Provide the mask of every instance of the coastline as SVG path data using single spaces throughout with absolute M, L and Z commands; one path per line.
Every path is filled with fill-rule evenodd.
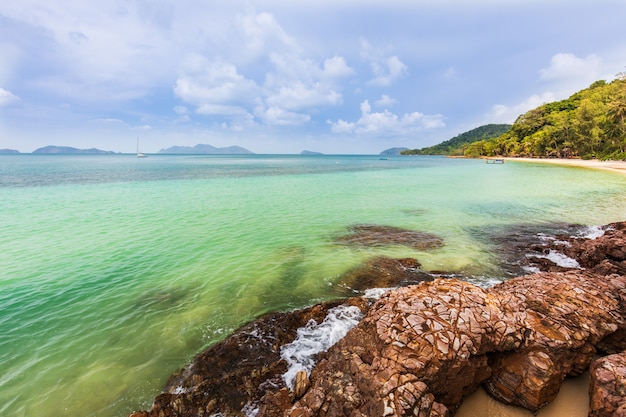
M 584 416 L 624 405 L 612 384 L 596 371 L 596 352 L 611 356 L 624 355 L 623 293 L 626 267 L 626 252 L 622 251 L 626 237 L 626 222 L 602 225 L 603 235 L 590 237 L 568 233 L 556 235 L 541 245 L 541 252 L 557 252 L 577 262 L 575 267 L 552 261 L 543 256 L 534 256 L 536 272 L 508 280 L 487 289 L 454 278 L 417 275 L 419 262 L 407 259 L 379 259 L 366 269 L 380 277 L 394 275 L 392 281 L 419 280 L 420 284 L 398 287 L 380 297 L 352 297 L 340 305 L 326 303 L 286 313 L 271 313 L 241 328 L 232 336 L 196 356 L 192 363 L 172 376 L 150 410 L 134 412 L 129 417 L 164 417 L 181 415 L 180 410 L 204 410 L 200 415 L 290 416 L 337 415 L 405 415 L 407 410 L 430 416 L 457 415 L 467 417 Z M 327 338 L 317 330 L 335 327 L 348 314 L 351 324 L 339 338 L 315 353 L 318 360 L 299 368 L 294 382 L 285 378 L 298 356 L 284 356 L 284 347 L 293 345 L 301 336 L 301 325 L 308 322 L 306 334 L 314 338 L 308 342 Z M 607 365 L 616 378 L 620 378 L 616 365 Z M 566 377 L 579 375 L 565 384 L 561 385 Z M 359 271 L 358 278 L 364 278 L 367 271 Z M 311 326 L 311 315 L 318 317 Z M 523 250 L 519 256 L 530 258 Z M 386 281 L 384 287 L 395 287 Z M 398 234 L 396 228 L 387 233 Z
M 604 170 L 619 173 L 626 176 L 626 161 L 601 161 L 597 159 L 587 160 L 578 159 L 540 158 L 512 157 L 503 157 L 502 159 L 506 161 L 523 162 L 545 163 L 568 166 Z

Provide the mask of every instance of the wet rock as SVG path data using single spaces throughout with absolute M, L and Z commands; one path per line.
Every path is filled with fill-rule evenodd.
M 280 348 L 294 340 L 298 328 L 304 327 L 310 320 L 323 321 L 329 310 L 343 302 L 322 303 L 306 309 L 283 313 L 270 313 L 241 328 L 225 340 L 214 345 L 195 357 L 192 363 L 172 376 L 166 384 L 165 392 L 157 397 L 151 410 L 143 413 L 136 413 L 136 417 L 199 416 L 209 416 L 221 413 L 225 415 L 237 416 L 246 414 L 245 410 L 254 409 L 268 392 L 277 392 L 272 401 L 267 400 L 267 407 L 284 407 L 291 404 L 291 399 L 285 402 L 285 394 L 289 397 L 289 390 L 286 389 L 282 376 L 287 370 L 287 365 L 280 355 Z M 369 307 L 367 301 L 358 298 L 347 301 L 365 310 Z
M 419 269 L 421 265 L 416 259 L 410 258 L 404 258 L 398 259 L 381 256 L 373 258 L 364 264 L 346 273 L 341 282 L 351 290 L 361 291 L 374 288 L 391 288 L 405 286 L 418 283 L 424 281 L 433 281 L 433 276 Z
M 626 416 L 626 352 L 618 354 L 612 355 L 597 360 L 591 365 L 590 372 L 591 379 L 590 386 L 590 417 L 607 417 L 609 416 L 622 417 Z
M 440 279 L 387 292 L 372 305 L 356 297 L 348 302 L 359 306 L 366 316 L 335 345 L 317 357 L 317 364 L 307 379 L 303 376 L 296 396 L 286 387 L 280 376 L 286 371 L 286 363 L 280 359 L 280 347 L 294 340 L 297 329 L 312 319 L 320 322 L 337 303 L 320 305 L 299 312 L 270 314 L 236 332 L 232 337 L 200 354 L 191 365 L 171 378 L 166 392 L 157 398 L 151 411 L 137 414 L 137 417 L 230 415 L 283 416 L 452 416 L 463 399 L 482 384 L 491 395 L 503 402 L 536 411 L 554 398 L 564 378 L 584 373 L 597 355 L 626 351 L 626 275 L 618 273 L 625 259 L 623 235 L 626 225 L 621 223 L 606 229 L 604 236 L 593 239 L 567 236 L 545 238 L 539 252 L 556 251 L 578 263 L 576 267 L 515 278 L 487 289 L 456 279 Z M 623 389 L 622 356 L 611 362 L 596 362 L 591 371 L 597 373 L 596 386 L 617 390 L 618 394 L 604 394 L 591 404 L 597 415 L 620 415 L 625 407 L 617 400 Z M 373 260 L 371 264 L 381 272 L 396 269 L 404 276 L 415 264 L 399 261 L 400 267 L 385 260 Z M 596 403 L 609 402 L 617 411 L 606 414 Z M 356 273 L 356 282 L 365 274 Z
M 594 228 L 594 232 L 599 236 L 588 236 L 589 227 L 577 225 L 560 223 L 545 225 L 519 225 L 510 227 L 506 230 L 488 234 L 490 238 L 496 245 L 496 252 L 501 258 L 501 267 L 509 276 L 521 276 L 529 273 L 542 272 L 563 272 L 573 268 L 584 269 L 590 269 L 601 275 L 618 274 L 622 275 L 626 274 L 626 222 L 619 222 L 600 227 Z
M 287 415 L 443 415 L 454 412 L 464 397 L 475 390 L 478 384 L 484 383 L 490 393 L 503 402 L 535 410 L 552 400 L 565 376 L 578 374 L 587 368 L 595 353 L 594 345 L 608 335 L 625 327 L 620 291 L 626 284 L 626 277 L 601 277 L 580 271 L 564 273 L 547 273 L 515 279 L 488 290 L 457 280 L 437 280 L 387 293 L 374 305 L 364 320 L 343 339 L 326 353 L 311 374 L 311 388 Z
M 429 233 L 399 228 L 391 226 L 375 225 L 354 225 L 349 228 L 349 233 L 339 237 L 335 240 L 337 243 L 349 245 L 369 247 L 375 247 L 395 245 L 407 246 L 419 250 L 425 250 L 438 248 L 443 246 L 443 239 L 433 234 Z
M 500 259 L 500 267 L 503 272 L 510 277 L 515 277 L 537 272 L 562 272 L 571 268 L 559 265 L 555 254 L 562 254 L 564 247 L 569 246 L 571 237 L 578 234 L 585 228 L 579 225 L 563 223 L 533 225 L 523 224 L 508 227 L 506 230 L 486 231 L 490 243 L 495 243 L 495 253 Z M 480 236 L 485 230 L 475 233 Z
M 296 378 L 294 390 L 293 394 L 295 399 L 299 399 L 305 394 L 308 389 L 310 385 L 309 379 L 306 371 L 302 370 L 296 374 Z
M 570 239 L 571 247 L 565 248 L 564 253 L 573 258 L 577 259 L 581 267 L 594 270 L 594 272 L 605 275 L 614 273 L 624 275 L 626 274 L 626 222 L 613 223 L 603 227 L 604 234 L 594 239 L 574 238 Z

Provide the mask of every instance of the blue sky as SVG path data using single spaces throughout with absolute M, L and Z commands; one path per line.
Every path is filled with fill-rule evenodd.
M 626 68 L 626 0 L 579 1 L 575 0 L 309 0 L 287 1 L 144 0 L 99 2 L 83 0 L 23 0 L 0 3 L 0 147 L 28 152 L 49 144 L 132 152 L 139 137 L 143 152 L 154 152 L 173 145 L 192 146 L 199 143 L 221 146 L 240 145 L 256 153 L 298 153 L 305 149 L 318 152 L 374 154 L 391 147 L 419 148 L 432 145 L 486 123 L 512 123 L 518 115 L 545 102 L 564 98 L 600 79 L 609 81 Z

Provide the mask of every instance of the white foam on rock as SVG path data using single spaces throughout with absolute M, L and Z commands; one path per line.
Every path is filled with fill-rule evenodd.
M 296 339 L 292 342 L 283 346 L 281 350 L 281 356 L 288 364 L 288 370 L 283 376 L 285 383 L 290 389 L 294 389 L 296 374 L 303 369 L 309 374 L 315 364 L 315 355 L 327 350 L 345 336 L 349 330 L 356 326 L 363 317 L 361 310 L 357 307 L 343 305 L 330 309 L 324 321 L 319 324 L 312 319 L 306 326 L 298 329 Z
M 364 298 L 377 300 L 378 299 L 385 293 L 393 289 L 391 288 L 374 288 L 370 289 L 366 289 L 363 295 Z
M 552 262 L 556 265 L 565 268 L 575 268 L 582 269 L 580 265 L 576 260 L 556 251 L 552 250 L 546 255 L 537 255 L 535 254 L 526 256 L 532 257 L 546 259 L 550 260 Z
M 600 226 L 588 226 L 583 230 L 578 233 L 578 236 L 583 238 L 592 240 L 601 237 L 605 234 L 605 230 Z

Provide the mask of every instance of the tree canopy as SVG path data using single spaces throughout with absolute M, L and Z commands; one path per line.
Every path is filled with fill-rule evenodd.
M 564 158 L 579 157 L 585 159 L 594 158 L 620 160 L 626 159 L 626 74 L 622 73 L 611 83 L 604 81 L 596 81 L 589 87 L 574 94 L 567 99 L 544 104 L 519 116 L 510 130 L 494 138 L 477 141 L 470 144 L 465 148 L 465 155 L 470 157 L 489 156 L 552 157 Z
M 508 124 L 489 124 L 471 130 L 456 136 L 453 138 L 436 145 L 419 149 L 407 150 L 401 152 L 402 155 L 464 155 L 467 146 L 471 143 L 482 140 L 486 140 L 497 137 L 506 132 L 512 127 Z

